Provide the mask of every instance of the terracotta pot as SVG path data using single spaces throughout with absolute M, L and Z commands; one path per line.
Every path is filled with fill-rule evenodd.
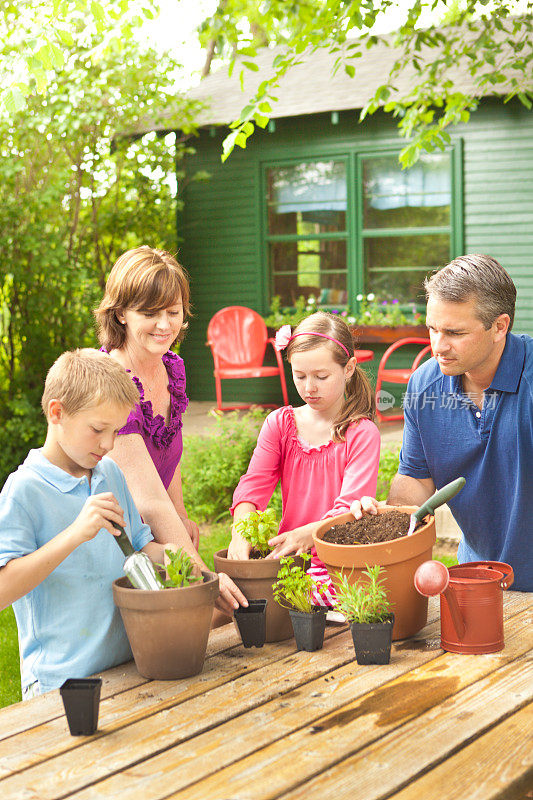
M 113 595 L 115 603 L 120 610 L 137 669 L 146 678 L 166 680 L 188 677 L 200 673 L 203 667 L 214 605 L 219 593 L 219 578 L 213 573 L 203 572 L 203 582 L 194 583 L 187 587 L 155 591 L 134 589 L 126 576 L 113 582 Z
M 231 560 L 227 558 L 227 548 L 214 554 L 215 571 L 228 574 L 247 598 L 251 600 L 263 598 L 267 598 L 266 621 L 266 642 L 274 642 L 290 638 L 294 635 L 288 609 L 282 607 L 275 602 L 272 585 L 275 583 L 280 566 L 280 559 L 267 559 Z M 300 558 L 295 556 L 295 563 L 302 566 L 305 562 Z
M 414 585 L 414 574 L 419 565 L 432 558 L 432 549 L 436 539 L 434 516 L 413 534 L 391 541 L 368 545 L 344 545 L 327 543 L 322 540 L 322 535 L 334 525 L 354 520 L 353 514 L 345 514 L 324 521 L 313 537 L 318 556 L 324 563 L 334 583 L 338 572 L 347 576 L 351 584 L 361 578 L 366 566 L 380 565 L 385 568 L 386 588 L 395 618 L 393 633 L 393 641 L 413 636 L 427 623 L 427 599 L 417 592 Z M 383 506 L 378 509 L 379 514 L 394 510 L 412 514 L 417 507 Z
M 427 337 L 428 333 L 425 325 L 384 326 L 374 325 L 359 325 L 350 328 L 355 342 L 391 344 L 400 339 L 410 337 Z

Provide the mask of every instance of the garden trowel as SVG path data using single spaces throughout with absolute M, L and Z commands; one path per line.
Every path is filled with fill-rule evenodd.
M 410 526 L 407 535 L 411 535 L 415 530 L 417 524 L 421 522 L 423 518 L 429 514 L 433 514 L 436 508 L 442 505 L 452 498 L 462 489 L 466 482 L 465 477 L 459 477 L 437 491 L 411 515 L 410 522 Z

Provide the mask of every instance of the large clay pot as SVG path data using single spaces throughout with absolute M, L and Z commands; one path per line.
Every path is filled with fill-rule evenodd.
M 294 635 L 288 609 L 282 607 L 274 601 L 272 585 L 276 582 L 280 564 L 280 559 L 265 559 L 233 560 L 227 559 L 227 548 L 214 554 L 215 571 L 227 573 L 241 590 L 248 600 L 267 598 L 266 619 L 266 642 L 274 642 L 290 638 Z M 303 566 L 303 560 L 295 556 L 295 563 Z
M 417 592 L 414 585 L 414 574 L 419 565 L 432 558 L 432 549 L 436 539 L 434 516 L 411 535 L 391 541 L 368 545 L 347 545 L 327 543 L 322 540 L 322 535 L 334 525 L 354 520 L 353 514 L 344 514 L 324 521 L 313 537 L 318 557 L 323 561 L 334 584 L 338 572 L 347 576 L 351 584 L 363 577 L 362 572 L 369 566 L 379 565 L 384 567 L 386 581 L 385 585 L 395 617 L 393 632 L 393 641 L 413 636 L 427 623 L 427 599 Z M 379 515 L 394 510 L 412 514 L 417 507 L 382 506 L 378 510 Z
M 219 578 L 213 573 L 203 571 L 203 581 L 181 588 L 158 590 L 142 590 L 132 588 L 128 578 L 124 577 L 113 582 L 113 595 L 115 603 L 120 610 L 137 669 L 146 678 L 166 680 L 188 677 L 200 673 L 203 667 L 215 601 L 219 593 Z

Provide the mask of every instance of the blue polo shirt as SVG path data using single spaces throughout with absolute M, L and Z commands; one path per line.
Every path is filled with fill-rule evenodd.
M 438 489 L 461 475 L 466 478 L 466 485 L 448 504 L 463 533 L 458 552 L 459 561 L 495 560 L 511 564 L 515 577 L 513 589 L 533 592 L 533 338 L 509 333 L 496 374 L 486 393 L 482 411 L 463 393 L 461 377 L 443 375 L 434 357 L 418 369 L 410 379 L 404 401 L 405 424 L 398 473 L 420 479 L 431 478 Z
M 18 629 L 21 660 L 21 681 L 23 689 L 36 681 L 40 693 L 59 687 L 69 677 L 85 677 L 131 659 L 132 655 L 119 610 L 115 607 L 112 594 L 112 581 L 123 575 L 124 556 L 113 536 L 102 528 L 93 539 L 80 545 L 38 586 L 13 604 Z M 8 478 L 0 495 L 0 568 L 11 560 L 34 552 L 72 523 L 90 495 L 111 491 L 124 511 L 127 532 L 137 551 L 153 539 L 149 527 L 143 524 L 126 485 L 123 473 L 110 458 L 104 457 L 93 470 L 90 485 L 87 477 L 75 477 L 54 465 L 38 450 L 32 450 L 23 464 Z

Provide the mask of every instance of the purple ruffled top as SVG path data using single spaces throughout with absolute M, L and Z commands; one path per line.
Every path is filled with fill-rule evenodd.
M 119 431 L 119 435 L 136 433 L 141 435 L 165 488 L 168 489 L 183 452 L 182 427 L 182 415 L 189 403 L 185 392 L 186 378 L 183 359 L 173 352 L 169 351 L 162 357 L 169 379 L 168 388 L 170 396 L 170 419 L 167 426 L 162 415 L 158 414 L 154 417 L 151 401 L 145 399 L 144 389 L 140 380 L 127 369 L 140 393 L 140 402 L 136 404 L 129 416 L 125 426 Z M 105 348 L 100 349 L 106 352 Z

